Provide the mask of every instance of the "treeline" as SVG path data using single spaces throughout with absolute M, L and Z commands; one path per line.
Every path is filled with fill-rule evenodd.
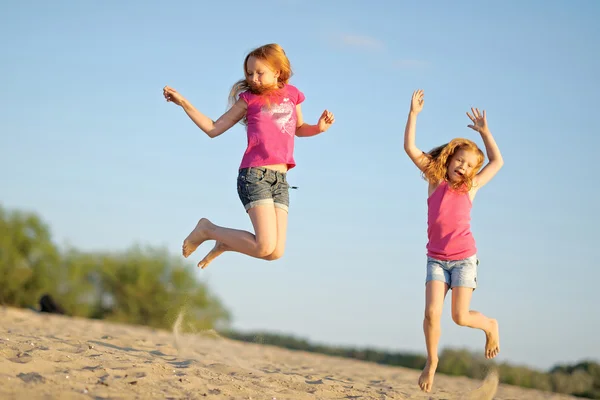
M 228 312 L 206 286 L 195 278 L 194 268 L 162 249 L 134 247 L 124 252 L 82 252 L 74 249 L 60 250 L 53 244 L 49 229 L 37 215 L 18 211 L 7 211 L 0 206 L 0 305 L 39 309 L 40 299 L 48 294 L 67 315 L 108 320 L 170 329 L 180 311 L 185 310 L 185 327 L 192 330 L 213 328 L 232 339 L 373 362 L 383 364 L 418 369 L 423 369 L 426 359 L 422 354 L 399 353 L 370 349 L 345 348 L 315 344 L 292 336 L 264 333 L 240 333 L 227 329 L 230 317 Z M 502 383 L 596 399 L 600 399 L 600 365 L 592 362 L 583 362 L 576 365 L 558 366 L 544 372 L 507 364 L 496 364 L 468 351 L 447 349 L 441 353 L 438 371 L 444 374 L 482 379 L 490 368 L 497 368 Z
M 438 367 L 438 373 L 454 376 L 465 376 L 476 379 L 483 379 L 491 369 L 497 369 L 501 383 L 528 388 L 561 393 L 592 399 L 600 399 L 600 364 L 593 362 L 583 362 L 575 365 L 565 366 L 557 366 L 545 372 L 535 370 L 525 367 L 515 366 L 505 363 L 498 364 L 481 356 L 467 350 L 455 349 L 446 349 L 441 352 Z M 355 348 L 330 346 L 315 344 L 303 339 L 287 335 L 260 332 L 244 333 L 230 331 L 222 334 L 232 339 L 281 347 L 289 349 L 318 353 L 334 356 L 357 359 L 382 364 L 422 370 L 426 361 L 425 355 L 391 352 L 365 348 L 361 349 Z
M 230 316 L 217 298 L 210 293 L 207 287 L 195 278 L 194 271 L 178 257 L 172 257 L 165 250 L 150 248 L 134 248 L 121 252 L 83 252 L 72 249 L 61 251 L 53 244 L 48 227 L 34 214 L 17 211 L 8 211 L 0 206 L 0 304 L 18 307 L 38 308 L 42 297 L 53 299 L 59 309 L 68 315 L 130 323 L 169 329 L 181 310 L 185 310 L 186 322 L 184 326 L 197 329 L 226 327 Z

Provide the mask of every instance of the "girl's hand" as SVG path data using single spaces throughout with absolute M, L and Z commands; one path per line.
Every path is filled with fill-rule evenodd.
M 172 102 L 178 106 L 182 106 L 182 105 L 185 100 L 185 98 L 179 94 L 176 90 L 167 86 L 166 85 L 163 89 L 163 94 L 167 102 Z
M 327 110 L 325 110 L 318 121 L 318 127 L 320 132 L 324 132 L 328 130 L 330 127 L 335 121 L 334 114 L 330 112 Z
M 413 113 L 417 114 L 421 112 L 423 108 L 424 102 L 424 94 L 423 90 L 420 89 L 414 92 L 413 92 L 410 111 Z
M 470 108 L 474 115 L 472 115 L 467 112 L 467 115 L 471 120 L 474 123 L 467 126 L 481 134 L 490 132 L 487 125 L 486 113 L 484 109 L 482 113 L 476 108 Z

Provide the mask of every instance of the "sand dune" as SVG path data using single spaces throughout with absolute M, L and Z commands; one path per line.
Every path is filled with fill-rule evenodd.
M 228 340 L 213 334 L 177 335 L 173 332 L 155 330 L 150 328 L 36 313 L 30 310 L 2 308 L 0 312 L 0 399 L 269 399 L 557 399 L 574 399 L 573 397 L 535 391 L 497 384 L 497 378 L 492 375 L 485 382 L 439 375 L 433 392 L 429 394 L 420 393 L 416 384 L 419 371 L 289 350 Z

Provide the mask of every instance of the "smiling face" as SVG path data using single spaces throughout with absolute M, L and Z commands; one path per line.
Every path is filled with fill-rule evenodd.
M 457 149 L 449 162 L 447 169 L 447 173 L 448 179 L 452 182 L 457 182 L 462 180 L 466 177 L 472 179 L 476 172 L 476 168 L 479 163 L 479 157 L 475 152 L 464 149 Z
M 246 64 L 246 79 L 249 85 L 255 90 L 260 91 L 273 88 L 277 86 L 278 80 L 280 73 L 279 71 L 275 71 L 268 63 L 253 56 L 250 56 Z

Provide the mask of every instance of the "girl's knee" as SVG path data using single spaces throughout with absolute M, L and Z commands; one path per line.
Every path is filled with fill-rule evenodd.
M 259 258 L 263 258 L 268 256 L 275 251 L 276 247 L 277 241 L 276 235 L 268 235 L 270 234 L 264 235 L 256 235 L 256 241 L 255 256 Z
M 452 318 L 455 323 L 460 326 L 464 326 L 466 325 L 469 314 L 468 310 L 467 312 L 460 310 L 453 310 L 452 313 Z
M 437 307 L 428 307 L 425 309 L 425 313 L 424 318 L 428 321 L 437 321 L 441 320 L 442 311 Z
M 257 244 L 257 256 L 260 258 L 265 258 L 269 256 L 273 253 L 274 253 L 276 247 L 276 243 L 271 241 L 262 241 Z
M 263 258 L 268 261 L 272 261 L 280 259 L 283 255 L 284 253 L 284 249 L 278 250 L 280 249 L 275 249 L 272 253 L 265 257 Z

